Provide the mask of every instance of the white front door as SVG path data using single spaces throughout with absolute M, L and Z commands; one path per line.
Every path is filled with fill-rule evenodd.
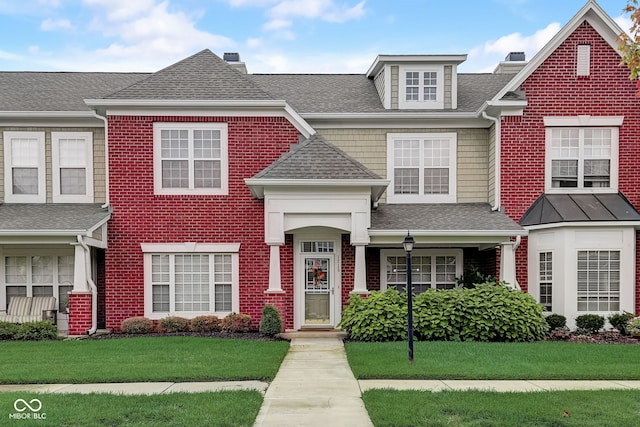
M 334 328 L 338 321 L 336 314 L 336 301 L 339 297 L 339 270 L 337 264 L 338 257 L 337 246 L 339 241 L 319 240 L 305 240 L 298 241 L 298 248 L 296 274 L 296 319 L 295 324 L 296 328 Z

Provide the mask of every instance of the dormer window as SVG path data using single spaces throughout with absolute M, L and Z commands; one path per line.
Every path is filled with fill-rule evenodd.
M 399 66 L 400 91 L 399 96 L 399 107 L 402 109 L 441 109 L 444 105 L 444 98 L 443 66 Z

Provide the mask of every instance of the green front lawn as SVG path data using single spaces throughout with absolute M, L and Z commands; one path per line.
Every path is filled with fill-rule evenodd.
M 232 392 L 198 393 L 176 393 L 157 395 L 72 394 L 42 394 L 21 392 L 17 393 L 0 393 L 0 417 L 3 421 L 2 425 L 75 426 L 133 426 L 253 426 L 263 400 L 262 395 L 257 391 L 234 391 Z M 34 413 L 28 409 L 20 414 L 14 410 L 14 403 L 18 398 L 30 402 L 34 399 L 39 399 L 42 405 L 40 410 Z M 19 409 L 25 408 L 20 402 Z
M 422 426 L 434 427 L 445 426 L 468 427 L 531 427 L 538 426 L 615 427 L 634 427 L 640 425 L 640 395 L 635 391 L 612 390 L 590 391 L 569 391 L 518 393 L 502 393 L 475 391 L 447 391 L 437 392 L 370 390 L 363 393 L 364 403 L 375 426 L 417 427 Z
M 584 380 L 615 379 L 640 380 L 640 345 L 594 344 L 543 341 L 531 343 L 438 342 L 414 342 L 414 364 L 408 364 L 408 342 L 376 343 L 349 342 L 345 346 L 349 363 L 357 379 L 470 379 L 481 380 L 488 379 L 577 379 Z
M 289 343 L 285 341 L 266 341 L 173 336 L 175 337 L 148 337 L 113 339 L 27 342 L 0 342 L 0 384 L 26 383 L 69 383 L 173 381 L 177 382 L 192 381 L 261 380 L 269 381 L 274 378 L 289 348 Z

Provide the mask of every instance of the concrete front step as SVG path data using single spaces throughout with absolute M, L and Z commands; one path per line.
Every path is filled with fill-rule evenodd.
M 347 333 L 340 330 L 324 330 L 310 329 L 308 330 L 302 330 L 298 331 L 286 332 L 279 334 L 279 337 L 290 340 L 292 339 L 309 338 L 316 338 L 339 339 L 345 339 L 348 335 Z

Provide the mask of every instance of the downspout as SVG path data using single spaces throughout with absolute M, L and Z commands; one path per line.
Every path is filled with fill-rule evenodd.
M 105 156 L 104 160 L 105 164 L 105 202 L 102 206 L 102 208 L 108 208 L 110 203 L 109 192 L 109 167 L 108 134 L 108 121 L 106 117 L 99 114 L 94 110 L 92 110 L 94 117 L 104 122 L 104 150 Z
M 87 335 L 93 335 L 97 330 L 97 287 L 92 278 L 91 264 L 90 249 L 86 244 L 83 239 L 83 235 L 77 235 L 77 239 L 78 243 L 83 249 L 85 253 L 85 272 L 87 280 L 92 296 L 92 324 L 91 329 L 87 330 Z
M 495 126 L 495 148 L 494 187 L 495 201 L 492 211 L 497 211 L 500 209 L 501 189 L 500 167 L 501 157 L 501 122 L 499 117 L 494 117 L 487 114 L 486 111 L 482 111 L 482 117 L 489 120 L 493 121 Z

